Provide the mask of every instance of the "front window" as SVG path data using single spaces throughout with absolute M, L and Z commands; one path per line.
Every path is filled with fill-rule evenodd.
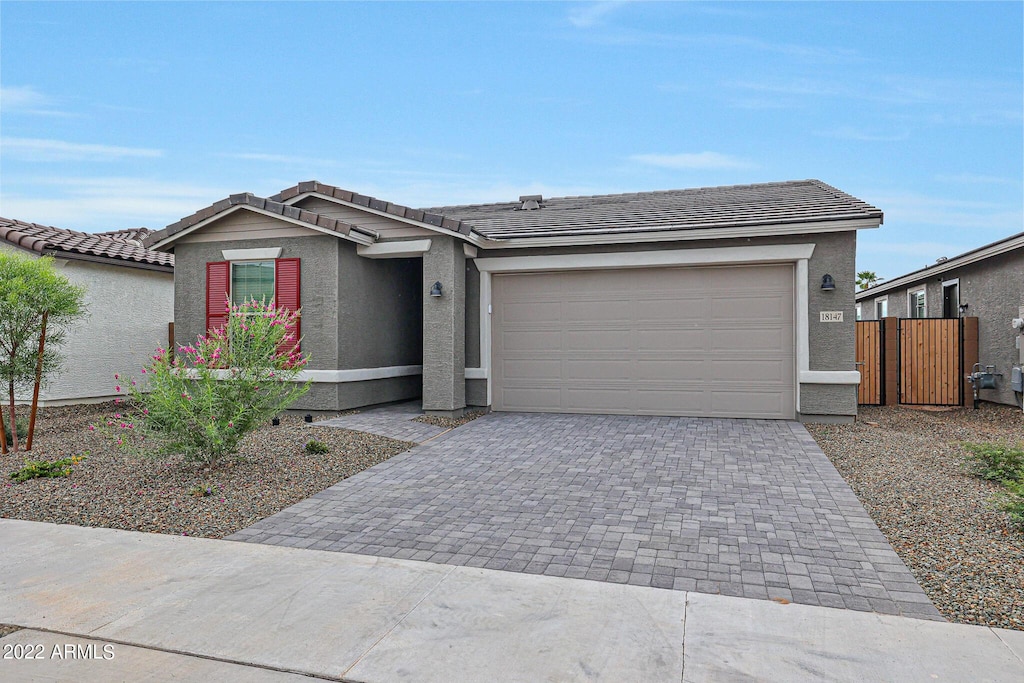
M 910 292 L 908 296 L 908 305 L 909 309 L 908 313 L 910 318 L 926 318 L 926 299 L 924 290 L 917 290 L 919 291 Z
M 888 316 L 887 302 L 887 298 L 876 301 L 876 319 L 881 319 Z
M 254 261 L 252 262 L 232 262 L 231 267 L 231 282 L 230 291 L 232 304 L 239 305 L 255 300 L 260 303 L 269 303 L 274 299 L 275 289 L 275 261 Z
M 860 303 L 856 304 L 856 320 L 858 321 L 862 320 L 862 307 Z

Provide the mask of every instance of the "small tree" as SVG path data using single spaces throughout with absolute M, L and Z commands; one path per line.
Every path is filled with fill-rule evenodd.
M 35 258 L 0 250 L 0 379 L 8 389 L 10 426 L 13 450 L 18 452 L 18 441 L 15 410 L 15 391 L 33 386 L 38 381 L 43 381 L 61 368 L 63 361 L 60 348 L 65 341 L 68 328 L 85 313 L 84 303 L 85 289 L 71 284 L 64 276 L 57 272 L 50 257 Z M 6 453 L 6 442 L 2 411 L 0 409 L 0 438 Z M 46 322 L 45 333 L 45 348 L 41 342 L 44 318 Z
M 877 274 L 872 271 L 861 271 L 856 274 L 856 283 L 860 290 L 865 290 L 881 282 L 885 278 L 880 278 Z
M 299 314 L 254 301 L 242 306 L 229 306 L 227 326 L 198 337 L 194 345 L 181 346 L 173 357 L 161 347 L 142 371 L 146 379 L 141 386 L 131 379 L 126 388 L 118 384 L 115 391 L 128 393 L 132 399 L 132 415 L 117 415 L 107 426 L 118 431 L 118 444 L 162 454 L 181 453 L 188 460 L 209 465 L 237 451 L 241 438 L 284 410 L 308 390 L 310 382 L 298 382 L 298 375 L 309 360 L 299 353 L 297 342 L 292 333 Z

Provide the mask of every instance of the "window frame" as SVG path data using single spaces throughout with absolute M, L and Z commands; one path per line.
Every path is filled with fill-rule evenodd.
M 855 317 L 857 321 L 862 321 L 862 303 L 856 303 L 855 308 L 855 313 L 856 313 Z
M 888 295 L 879 297 L 874 300 L 874 311 L 875 319 L 880 320 L 888 316 Z M 885 309 L 884 313 L 879 313 L 879 305 L 884 305 Z
M 266 263 L 270 264 L 273 277 L 270 300 L 263 303 L 275 302 L 276 297 L 277 275 L 277 259 L 256 258 L 258 259 L 250 259 L 228 260 L 229 267 L 228 278 L 228 298 L 232 305 L 243 305 L 240 303 L 236 303 L 234 299 L 234 269 L 236 264 Z
M 927 294 L 927 289 L 925 285 L 921 285 L 907 290 L 907 317 L 913 319 L 924 319 L 928 317 Z M 920 306 L 917 305 L 917 294 L 921 294 Z M 915 315 L 919 310 L 922 315 Z

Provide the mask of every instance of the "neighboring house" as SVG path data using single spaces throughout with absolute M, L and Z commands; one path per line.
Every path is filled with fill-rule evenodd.
M 941 318 L 978 317 L 979 360 L 982 365 L 994 365 L 997 372 L 1002 373 L 995 390 L 981 390 L 980 397 L 984 400 L 1014 405 L 1021 405 L 1011 386 L 1012 369 L 1024 363 L 1024 351 L 1019 350 L 1023 340 L 1012 325 L 1013 318 L 1024 318 L 1024 232 L 950 258 L 939 259 L 935 264 L 889 280 L 856 294 L 857 307 L 863 320 L 875 320 L 888 316 L 903 318 Z
M 141 240 L 152 231 L 144 228 L 92 234 L 0 218 L 0 248 L 33 256 L 52 255 L 58 270 L 73 283 L 86 287 L 85 303 L 89 313 L 71 329 L 64 347 L 65 365 L 40 391 L 40 405 L 52 405 L 105 401 L 116 397 L 114 373 L 137 373 L 154 349 L 168 343 L 168 323 L 173 320 L 173 256 L 143 248 Z M 20 401 L 31 399 L 29 394 L 19 396 Z
M 149 248 L 175 253 L 175 324 L 181 341 L 222 323 L 225 298 L 258 295 L 302 307 L 302 349 L 313 358 L 306 373 L 315 383 L 299 407 L 333 410 L 419 397 L 429 413 L 458 414 L 467 406 L 491 406 L 493 410 L 849 420 L 856 414 L 858 374 L 854 364 L 854 272 L 856 230 L 879 227 L 883 212 L 818 180 L 555 199 L 527 195 L 514 202 L 417 210 L 310 180 L 266 199 L 247 194 L 232 195 L 145 238 Z

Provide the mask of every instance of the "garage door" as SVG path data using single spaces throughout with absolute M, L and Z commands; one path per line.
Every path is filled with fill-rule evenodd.
M 795 410 L 793 267 L 788 265 L 662 268 L 499 274 L 493 276 L 492 359 L 494 409 L 508 411 L 598 413 L 727 417 L 794 418 Z

